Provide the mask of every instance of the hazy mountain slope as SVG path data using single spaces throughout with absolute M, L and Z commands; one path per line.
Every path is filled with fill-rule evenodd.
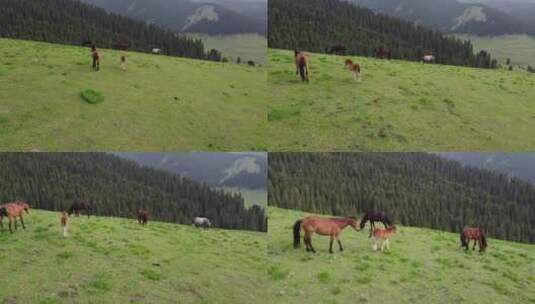
M 163 170 L 188 177 L 194 180 L 207 183 L 212 186 L 223 187 L 236 187 L 254 189 L 265 189 L 267 178 L 267 155 L 264 153 L 200 153 L 178 154 L 156 153 L 147 154 L 143 153 L 118 153 L 119 156 L 132 160 L 142 165 Z
M 502 11 L 515 18 L 525 23 L 533 29 L 535 28 L 535 1 L 531 0 L 461 0 L 462 2 L 471 3 L 482 3 L 489 6 Z
M 511 177 L 516 177 L 522 179 L 531 183 L 535 183 L 535 154 L 523 153 L 508 154 L 502 153 L 469 153 L 440 153 L 440 155 L 450 159 L 456 160 L 465 165 L 500 172 L 506 174 Z
M 259 33 L 265 35 L 266 31 L 266 26 L 265 22 L 235 11 L 217 3 L 198 3 L 187 0 L 81 0 L 83 1 L 105 9 L 109 11 L 162 26 L 175 31 L 184 32 L 199 32 L 211 34 Z
M 370 8 L 376 11 L 400 18 L 433 27 L 445 32 L 468 33 L 482 35 L 494 35 L 528 33 L 535 34 L 535 29 L 529 27 L 523 22 L 501 10 L 485 5 L 478 3 L 462 3 L 456 0 L 435 0 L 431 1 L 423 0 L 349 0 L 347 1 Z

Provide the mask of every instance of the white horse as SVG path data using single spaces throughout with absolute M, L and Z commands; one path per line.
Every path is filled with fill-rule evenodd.
M 425 55 L 423 57 L 422 56 L 423 62 L 428 63 L 434 62 L 436 58 L 434 55 Z
M 209 219 L 205 217 L 195 217 L 193 221 L 193 224 L 197 227 L 199 227 L 210 228 L 212 225 Z

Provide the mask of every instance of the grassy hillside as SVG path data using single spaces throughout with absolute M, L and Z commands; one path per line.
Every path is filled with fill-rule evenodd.
M 68 239 L 61 236 L 59 224 L 59 214 L 50 212 L 33 210 L 26 218 L 27 230 L 11 234 L 6 230 L 0 232 L 0 303 L 178 303 L 249 303 L 265 297 L 265 254 L 266 242 L 265 235 L 260 233 L 222 230 L 203 230 L 185 226 L 151 222 L 145 227 L 138 225 L 135 220 L 114 218 L 73 218 Z
M 292 211 L 269 207 L 268 257 L 270 261 L 269 274 L 276 303 L 513 303 L 535 303 L 535 257 L 533 245 L 528 245 L 490 239 L 488 250 L 485 254 L 471 251 L 465 252 L 459 248 L 458 234 L 411 227 L 398 227 L 400 232 L 391 239 L 389 252 L 373 252 L 367 229 L 360 233 L 348 228 L 340 237 L 346 250 L 341 253 L 336 250 L 332 255 L 328 253 L 328 238 L 315 236 L 312 241 L 318 253 L 310 254 L 305 252 L 304 247 L 294 250 L 292 242 L 292 226 L 296 220 L 306 215 L 302 212 Z
M 535 38 L 528 35 L 514 35 L 492 36 L 459 35 L 458 35 L 455 35 L 459 38 L 471 41 L 476 50 L 485 50 L 490 52 L 494 58 L 498 59 L 500 63 L 504 64 L 509 57 L 513 65 L 528 66 L 535 66 L 535 58 L 534 54 L 535 44 Z
M 255 34 L 246 34 L 224 35 L 218 36 L 198 34 L 191 34 L 192 37 L 200 38 L 208 49 L 216 49 L 222 53 L 222 56 L 227 58 L 234 63 L 239 56 L 244 64 L 249 60 L 252 60 L 260 64 L 265 65 L 267 61 L 267 39 L 261 35 Z
M 128 67 L 126 73 L 119 68 L 120 51 L 102 50 L 101 72 L 90 72 L 90 54 L 88 48 L 23 41 L 0 39 L 0 144 L 0 150 L 86 150 L 99 151 L 228 150 L 257 150 L 265 148 L 266 76 L 264 70 L 241 65 L 229 64 L 137 53 L 127 53 Z M 89 104 L 81 99 L 80 93 L 89 88 L 104 95 L 104 101 L 98 104 Z
M 530 135 L 535 118 L 535 75 L 519 71 L 488 70 L 407 62 L 394 60 L 390 61 L 367 58 L 352 58 L 363 66 L 363 81 L 357 84 L 343 65 L 345 57 L 316 54 L 312 54 L 310 84 L 302 84 L 296 75 L 292 52 L 270 49 L 268 55 L 270 64 L 268 76 L 269 90 L 273 95 L 268 114 L 271 150 L 320 150 L 407 151 L 422 150 L 429 151 L 448 150 L 477 151 L 488 150 L 525 151 L 535 146 L 535 138 Z

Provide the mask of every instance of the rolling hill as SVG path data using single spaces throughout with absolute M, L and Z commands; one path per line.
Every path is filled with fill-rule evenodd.
M 148 226 L 141 226 L 134 220 L 102 217 L 72 218 L 68 238 L 61 237 L 58 213 L 32 209 L 25 220 L 28 229 L 11 234 L 6 230 L 0 230 L 0 302 L 5 303 L 175 303 L 187 304 L 200 303 L 270 303 L 263 300 L 269 297 L 266 276 L 266 237 L 264 233 L 213 229 L 205 230 L 187 226 L 149 221 Z
M 90 72 L 91 59 L 88 48 L 6 39 L 0 39 L 0 101 L 0 150 L 13 151 L 43 150 L 50 151 L 175 151 L 179 150 L 226 151 L 246 151 L 263 150 L 266 146 L 266 72 L 262 68 L 129 52 L 101 50 L 101 71 Z M 80 94 L 89 88 L 103 95 L 104 101 L 98 104 L 90 104 L 81 99 Z M 122 71 L 119 64 L 120 55 L 127 55 L 127 71 Z
M 267 26 L 265 18 L 261 19 L 257 17 L 266 11 L 266 3 L 257 1 L 252 2 L 246 1 L 228 1 L 223 3 L 206 1 L 200 2 L 184 0 L 81 0 L 87 3 L 103 8 L 111 12 L 123 15 L 167 28 L 176 32 L 194 32 L 210 34 L 222 34 L 255 33 L 266 36 Z M 241 7 L 237 12 L 236 7 Z
M 534 245 L 528 245 L 491 239 L 486 252 L 482 254 L 472 251 L 464 252 L 460 247 L 458 234 L 404 226 L 398 226 L 398 233 L 391 238 L 389 252 L 373 252 L 367 226 L 363 232 L 356 232 L 348 227 L 340 236 L 345 249 L 341 254 L 337 249 L 333 255 L 328 253 L 328 237 L 313 236 L 313 244 L 318 253 L 314 254 L 306 253 L 303 247 L 294 250 L 292 242 L 292 228 L 295 221 L 307 215 L 307 213 L 270 207 L 269 212 L 268 252 L 270 285 L 273 302 L 280 303 L 462 303 L 535 303 L 535 264 Z
M 362 66 L 363 76 L 361 83 L 355 83 L 349 72 L 343 67 L 344 57 L 312 53 L 310 68 L 310 84 L 303 84 L 295 74 L 293 51 L 270 49 L 268 54 L 270 63 L 268 78 L 269 91 L 273 92 L 268 114 L 270 146 L 270 151 L 373 151 L 507 151 L 530 151 L 535 144 L 530 130 L 535 122 L 535 75 L 520 71 L 491 70 L 416 63 L 393 60 L 389 61 L 358 57 L 351 57 Z
M 436 0 L 432 1 L 418 0 L 347 0 L 358 5 L 370 8 L 378 12 L 413 22 L 432 27 L 444 32 L 466 33 L 480 35 L 526 34 L 524 33 L 535 34 L 535 30 L 522 20 L 502 10 L 483 4 L 479 1 L 472 3 L 465 3 L 455 0 Z

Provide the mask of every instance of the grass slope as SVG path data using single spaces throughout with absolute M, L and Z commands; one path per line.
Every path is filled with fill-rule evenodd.
M 412 62 L 379 60 L 370 58 L 352 58 L 363 66 L 363 81 L 357 84 L 343 65 L 344 57 L 316 54 L 312 54 L 310 84 L 302 84 L 296 75 L 292 52 L 272 49 L 268 51 L 269 64 L 268 87 L 272 95 L 268 114 L 270 151 L 291 150 L 324 151 L 328 150 L 395 151 L 446 151 L 485 151 L 489 150 L 526 151 L 535 147 L 535 138 L 530 135 L 535 119 L 535 75 L 519 71 L 489 70 L 437 65 L 424 65 Z
M 102 49 L 101 72 L 90 72 L 91 59 L 88 48 L 16 40 L 0 39 L 0 140 L 0 150 L 21 151 L 34 149 L 51 151 L 62 150 L 120 151 L 209 150 L 225 151 L 260 150 L 265 148 L 266 74 L 263 69 L 244 66 L 138 53 L 126 53 L 128 66 L 126 73 L 120 69 L 119 58 L 122 52 Z M 104 100 L 96 105 L 81 100 L 80 94 L 89 88 L 103 95 Z
M 60 231 L 58 213 L 34 210 L 26 218 L 27 230 L 15 232 L 12 236 L 7 230 L 0 231 L 0 303 L 230 303 L 251 303 L 265 296 L 266 239 L 264 234 L 254 232 L 234 231 L 216 229 L 202 230 L 187 226 L 153 222 L 144 227 L 129 219 L 93 217 L 89 221 L 86 217 L 72 218 L 69 238 L 62 238 Z
M 527 35 L 513 35 L 491 36 L 459 35 L 455 35 L 462 39 L 471 41 L 477 51 L 482 50 L 486 50 L 490 52 L 494 58 L 498 59 L 500 63 L 505 64 L 507 58 L 510 58 L 513 65 L 527 66 L 529 65 L 533 67 L 535 66 L 535 58 L 534 54 L 535 46 L 535 37 Z
M 346 251 L 340 253 L 337 249 L 333 255 L 328 253 L 328 237 L 313 237 L 313 243 L 318 254 L 305 253 L 304 247 L 294 250 L 292 242 L 292 228 L 295 221 L 308 214 L 301 212 L 269 207 L 268 257 L 270 265 L 269 272 L 276 303 L 535 303 L 535 259 L 534 246 L 490 239 L 488 251 L 483 254 L 471 251 L 465 252 L 459 248 L 458 235 L 434 230 L 408 227 L 398 227 L 398 234 L 391 239 L 389 253 L 374 252 L 371 248 L 371 241 L 368 237 L 368 225 L 363 232 L 356 232 L 350 228 L 344 231 L 341 238 Z
M 265 65 L 267 61 L 267 38 L 257 34 L 245 34 L 223 35 L 218 36 L 202 34 L 189 34 L 193 37 L 201 39 L 207 49 L 216 49 L 223 53 L 222 55 L 234 63 L 239 56 L 243 64 L 250 60 L 260 64 Z

